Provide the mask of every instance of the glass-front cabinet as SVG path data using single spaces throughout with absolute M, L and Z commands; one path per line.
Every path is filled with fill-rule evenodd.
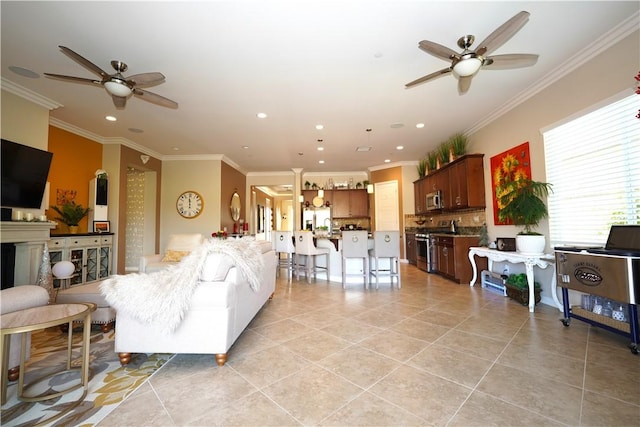
M 49 243 L 50 261 L 52 266 L 61 261 L 71 261 L 74 265 L 74 271 L 71 278 L 67 279 L 70 286 L 78 285 L 103 279 L 111 275 L 113 235 L 93 235 L 81 236 L 76 236 L 52 237 Z M 59 288 L 61 285 L 61 280 L 54 278 L 54 288 Z

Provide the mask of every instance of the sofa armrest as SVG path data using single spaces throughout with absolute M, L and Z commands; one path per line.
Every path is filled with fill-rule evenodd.
M 151 263 L 158 263 L 162 261 L 163 255 L 161 254 L 155 254 L 153 255 L 144 255 L 140 257 L 139 269 L 139 273 L 143 273 L 146 272 L 147 266 Z

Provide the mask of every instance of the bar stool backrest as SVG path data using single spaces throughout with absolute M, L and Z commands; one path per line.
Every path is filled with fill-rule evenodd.
M 274 249 L 276 253 L 288 253 L 290 254 L 295 253 L 295 247 L 293 243 L 293 231 L 274 231 Z
M 316 248 L 313 241 L 313 233 L 310 231 L 295 231 L 295 250 L 297 254 L 302 255 L 316 254 Z
M 361 231 L 342 231 L 342 256 L 346 258 L 361 258 L 368 257 L 368 232 L 365 230 Z
M 391 257 L 400 257 L 399 231 L 374 231 L 374 250 L 375 256 L 380 258 Z

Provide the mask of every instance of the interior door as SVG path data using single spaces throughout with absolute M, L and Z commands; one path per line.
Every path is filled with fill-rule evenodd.
M 375 230 L 400 230 L 399 215 L 398 182 L 395 180 L 374 184 L 375 208 Z

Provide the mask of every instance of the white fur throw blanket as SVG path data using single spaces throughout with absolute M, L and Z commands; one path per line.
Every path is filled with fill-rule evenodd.
M 183 259 L 180 263 L 170 266 L 164 270 L 147 274 L 139 274 L 117 275 L 105 280 L 100 286 L 101 292 L 112 307 L 119 311 L 126 311 L 141 322 L 154 324 L 167 333 L 173 332 L 178 326 L 189 309 L 194 291 L 198 285 L 201 272 L 209 254 L 218 253 L 229 256 L 233 264 L 247 280 L 253 290 L 258 291 L 261 285 L 260 280 L 263 268 L 262 252 L 256 241 L 243 238 L 238 240 L 209 239 Z

